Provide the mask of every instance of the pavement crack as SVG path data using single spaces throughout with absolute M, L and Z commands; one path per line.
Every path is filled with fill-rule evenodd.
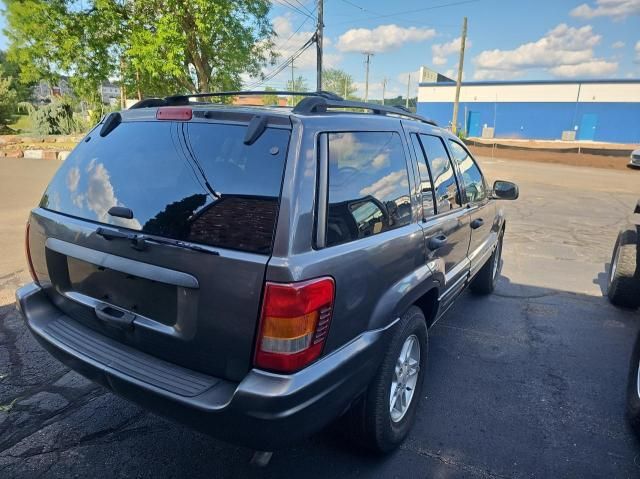
M 400 449 L 428 458 L 435 459 L 448 466 L 453 467 L 463 472 L 466 477 L 472 477 L 488 479 L 508 479 L 513 476 L 502 475 L 486 469 L 459 461 L 449 456 L 444 455 L 438 452 L 433 452 L 410 443 L 406 443 L 400 446 Z

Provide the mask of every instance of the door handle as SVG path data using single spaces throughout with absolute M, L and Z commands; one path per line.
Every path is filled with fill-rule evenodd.
M 124 329 L 131 327 L 136 317 L 136 314 L 119 309 L 105 303 L 99 303 L 94 308 L 95 313 L 98 318 L 109 325 Z
M 473 229 L 477 229 L 483 226 L 484 222 L 482 218 L 478 218 L 471 221 L 470 226 Z
M 428 242 L 428 246 L 431 251 L 436 250 L 442 247 L 447 243 L 448 239 L 444 234 L 439 234 L 441 235 L 435 236 L 430 238 Z

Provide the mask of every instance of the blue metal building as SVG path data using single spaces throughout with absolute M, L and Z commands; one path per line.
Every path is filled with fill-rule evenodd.
M 562 138 L 564 132 L 567 137 L 575 136 L 576 140 L 624 143 L 640 143 L 640 80 L 576 80 L 570 81 L 512 81 L 464 82 L 461 87 L 459 112 L 457 122 L 458 128 L 466 132 L 468 137 L 479 137 L 493 133 L 494 138 L 516 138 L 553 140 Z M 444 126 L 451 124 L 455 94 L 455 83 L 421 83 L 419 87 L 417 111 Z

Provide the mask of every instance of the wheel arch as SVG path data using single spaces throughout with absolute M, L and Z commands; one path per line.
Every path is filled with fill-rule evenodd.
M 420 307 L 427 320 L 427 327 L 432 324 L 437 312 L 440 283 L 434 276 L 430 268 L 425 264 L 420 267 L 391 286 L 379 299 L 370 320 L 369 329 L 376 329 L 386 326 L 390 322 L 401 316 L 413 305 Z

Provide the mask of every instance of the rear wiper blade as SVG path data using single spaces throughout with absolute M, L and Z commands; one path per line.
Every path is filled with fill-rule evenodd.
M 146 247 L 146 242 L 147 238 L 143 235 L 134 233 L 127 232 L 123 232 L 116 230 L 100 227 L 96 231 L 97 235 L 101 236 L 107 240 L 118 239 L 123 239 L 131 241 L 131 246 L 135 249 L 140 250 L 144 250 Z
M 130 240 L 133 248 L 141 251 L 145 249 L 148 243 L 153 243 L 162 244 L 209 254 L 216 256 L 220 255 L 218 251 L 212 250 L 202 246 L 178 240 L 159 238 L 153 238 L 140 234 L 126 232 L 100 227 L 96 231 L 97 234 L 108 240 L 117 239 L 121 239 Z

